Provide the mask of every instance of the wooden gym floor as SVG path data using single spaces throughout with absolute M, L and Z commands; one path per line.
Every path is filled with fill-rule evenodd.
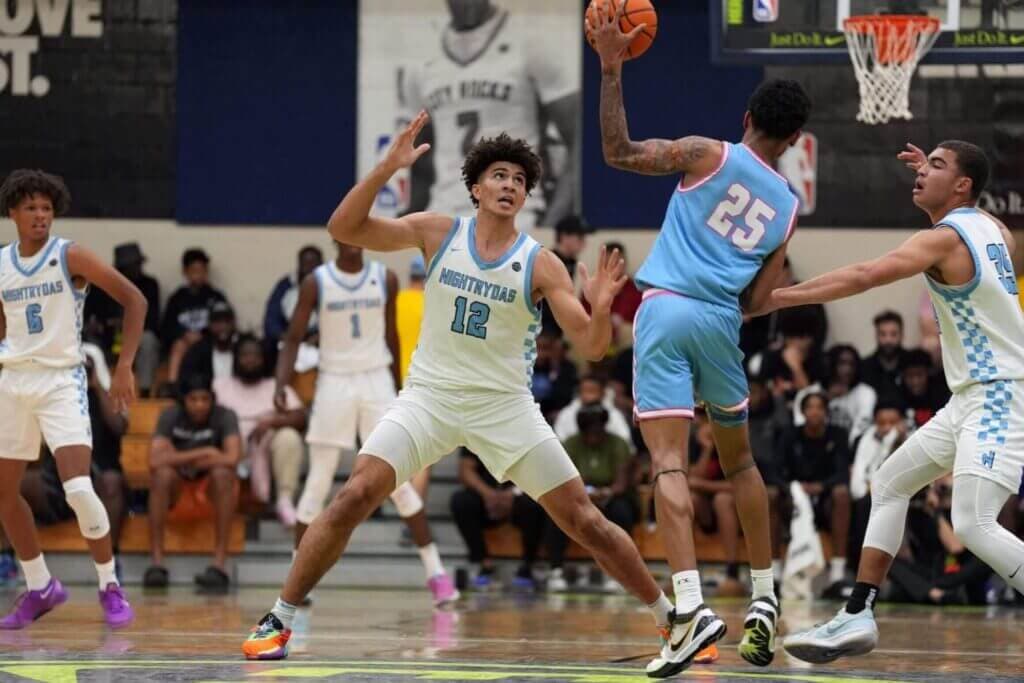
M 23 632 L 0 632 L 0 681 L 41 681 L 46 683 L 228 681 L 496 681 L 614 683 L 645 680 L 642 668 L 657 649 L 650 616 L 626 596 L 556 596 L 470 595 L 453 611 L 432 611 L 425 591 L 320 590 L 315 593 L 315 606 L 298 617 L 291 658 L 283 662 L 245 662 L 238 649 L 247 630 L 273 602 L 276 590 L 247 588 L 222 596 L 200 596 L 185 588 L 145 595 L 136 587 L 129 591 L 138 615 L 133 626 L 114 633 L 103 626 L 94 590 L 87 586 L 72 587 L 70 601 Z M 1020 681 L 1024 675 L 1024 611 L 883 606 L 878 610 L 883 643 L 872 655 L 815 668 L 779 654 L 770 669 L 748 667 L 735 653 L 744 602 L 713 602 L 731 627 L 717 665 L 695 665 L 681 678 L 728 683 L 742 681 L 793 681 L 829 683 L 856 681 Z M 793 631 L 831 617 L 836 605 L 791 603 L 784 605 L 784 627 Z M 2 594 L 0 607 L 6 608 L 14 594 Z

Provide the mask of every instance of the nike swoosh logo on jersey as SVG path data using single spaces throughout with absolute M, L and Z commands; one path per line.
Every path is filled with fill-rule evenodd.
M 1023 565 L 1018 565 L 1018 566 L 1014 571 L 1012 574 L 1010 574 L 1008 578 L 1013 579 L 1017 574 Z

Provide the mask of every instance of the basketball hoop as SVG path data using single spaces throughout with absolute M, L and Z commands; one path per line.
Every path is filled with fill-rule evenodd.
M 894 118 L 913 119 L 909 106 L 910 81 L 919 62 L 931 48 L 939 34 L 940 20 L 931 17 L 914 15 L 867 15 L 851 17 L 842 22 L 859 87 L 861 101 L 857 121 L 869 124 L 883 124 Z

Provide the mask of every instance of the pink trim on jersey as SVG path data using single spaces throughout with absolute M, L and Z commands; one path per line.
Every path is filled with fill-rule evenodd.
M 751 149 L 743 143 L 740 143 L 745 147 L 746 147 L 751 156 L 766 169 L 769 171 L 788 187 L 789 183 L 787 179 L 770 166 L 759 156 Z
M 644 291 L 642 295 L 642 301 L 647 301 L 648 299 L 663 295 L 669 295 L 683 297 L 683 295 L 668 290 L 656 288 L 652 288 Z
M 730 407 L 726 407 L 714 405 L 715 408 L 725 412 L 732 412 L 730 413 L 740 412 L 748 407 L 749 403 L 749 398 L 746 398 L 740 403 Z
M 784 238 L 784 242 L 788 240 L 796 227 L 797 217 L 800 206 L 800 202 L 799 198 L 796 198 L 792 214 Z
M 679 180 L 677 191 L 684 193 L 695 190 L 708 181 L 720 172 L 724 166 L 728 158 L 730 144 L 723 141 L 723 152 L 721 161 L 717 168 L 710 174 L 706 176 L 693 185 L 687 188 L 682 187 L 685 176 Z
M 634 407 L 634 418 L 638 421 L 653 419 L 673 417 L 694 418 L 694 411 L 691 409 L 677 408 L 662 409 L 650 411 L 640 411 Z

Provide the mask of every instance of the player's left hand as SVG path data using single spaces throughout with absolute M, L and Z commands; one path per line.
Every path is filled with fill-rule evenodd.
M 908 142 L 906 146 L 907 149 L 899 153 L 896 157 L 901 161 L 903 161 L 910 170 L 917 172 L 919 168 L 927 163 L 927 154 L 920 148 Z
M 619 64 L 623 61 L 627 49 L 635 37 L 645 28 L 647 24 L 642 24 L 634 28 L 628 33 L 623 33 L 620 26 L 620 21 L 624 15 L 626 4 L 625 0 L 620 1 L 615 11 L 611 12 L 610 0 L 594 0 L 598 3 L 596 12 L 585 19 L 585 27 L 593 47 L 600 57 L 602 65 L 611 66 Z
M 579 262 L 579 269 L 584 295 L 594 311 L 609 312 L 616 296 L 621 291 L 628 279 L 625 269 L 625 263 L 618 249 L 614 249 L 609 253 L 603 244 L 600 249 L 597 271 L 592 278 L 584 262 Z
M 109 392 L 110 397 L 114 403 L 114 407 L 117 412 L 122 412 L 127 411 L 129 406 L 135 399 L 135 382 L 132 369 L 129 365 L 118 363 L 112 376 Z

